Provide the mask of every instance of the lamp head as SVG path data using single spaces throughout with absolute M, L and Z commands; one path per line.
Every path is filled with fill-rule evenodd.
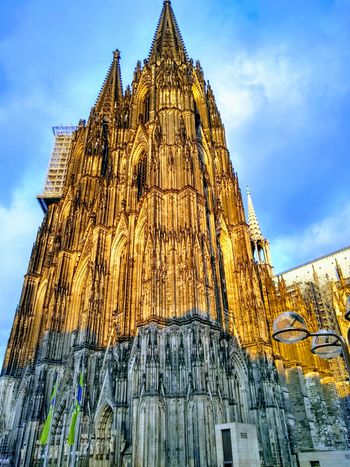
M 346 303 L 345 318 L 346 320 L 350 321 L 350 296 L 348 296 Z
M 273 338 L 279 342 L 288 343 L 296 343 L 308 337 L 310 333 L 307 329 L 305 321 L 300 315 L 293 311 L 286 311 L 278 316 L 274 321 L 273 326 Z
M 333 331 L 323 329 L 318 331 L 316 336 L 313 337 L 312 341 L 311 352 L 323 359 L 329 359 L 334 358 L 339 356 L 342 350 L 342 348 L 339 339 L 335 336 Z

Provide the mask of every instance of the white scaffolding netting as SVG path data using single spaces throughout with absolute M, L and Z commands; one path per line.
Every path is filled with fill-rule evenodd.
M 41 198 L 60 198 L 62 195 L 67 172 L 68 163 L 70 152 L 73 134 L 77 127 L 73 126 L 60 126 L 52 128 L 55 136 L 55 141 L 49 165 L 46 179 Z

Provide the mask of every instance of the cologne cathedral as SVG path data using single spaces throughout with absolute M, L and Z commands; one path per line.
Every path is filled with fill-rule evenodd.
M 301 452 L 344 452 L 348 446 L 347 419 L 343 402 L 348 392 L 341 357 L 333 364 L 313 356 L 306 341 L 290 346 L 271 340 L 273 319 L 284 310 L 295 310 L 303 315 L 311 329 L 317 329 L 317 311 L 297 289 L 289 292 L 283 280 L 274 280 L 268 242 L 261 233 L 250 196 L 246 220 L 238 179 L 230 160 L 224 128 L 211 86 L 205 80 L 201 65 L 189 58 L 170 2 L 165 0 L 148 58 L 136 65 L 131 87 L 122 88 L 119 50 L 115 54 L 99 95 L 87 121 L 81 120 L 72 134 L 61 193 L 40 197 L 45 215 L 34 244 L 5 357 L 0 380 L 0 464 L 16 466 L 60 465 L 157 467 L 233 465 L 234 453 L 249 435 L 241 431 L 239 443 L 228 447 L 225 427 L 254 427 L 250 447 L 256 446 L 259 461 L 234 465 L 297 466 Z M 67 442 L 74 407 L 79 406 L 73 446 Z M 40 435 L 49 412 L 52 416 L 47 444 L 40 444 Z M 77 403 L 77 385 L 83 390 Z

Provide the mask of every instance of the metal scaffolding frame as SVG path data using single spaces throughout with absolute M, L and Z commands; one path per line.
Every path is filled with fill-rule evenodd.
M 75 126 L 56 126 L 52 128 L 55 138 L 55 140 L 44 186 L 42 194 L 38 195 L 37 197 L 44 211 L 46 213 L 48 205 L 55 201 L 59 200 L 62 196 L 66 177 L 68 164 L 70 153 L 73 134 L 77 127 Z

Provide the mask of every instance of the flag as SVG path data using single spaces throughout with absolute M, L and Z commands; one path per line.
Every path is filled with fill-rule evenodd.
M 75 402 L 74 410 L 72 416 L 68 437 L 68 443 L 71 447 L 72 446 L 74 445 L 75 437 L 75 432 L 77 419 L 80 412 L 82 399 L 83 387 L 83 376 L 82 371 L 80 374 Z
M 54 385 L 51 395 L 50 400 L 50 407 L 49 412 L 46 419 L 39 439 L 39 443 L 42 445 L 46 445 L 47 444 L 50 431 L 51 427 L 53 413 L 56 400 L 57 386 L 57 381 Z

